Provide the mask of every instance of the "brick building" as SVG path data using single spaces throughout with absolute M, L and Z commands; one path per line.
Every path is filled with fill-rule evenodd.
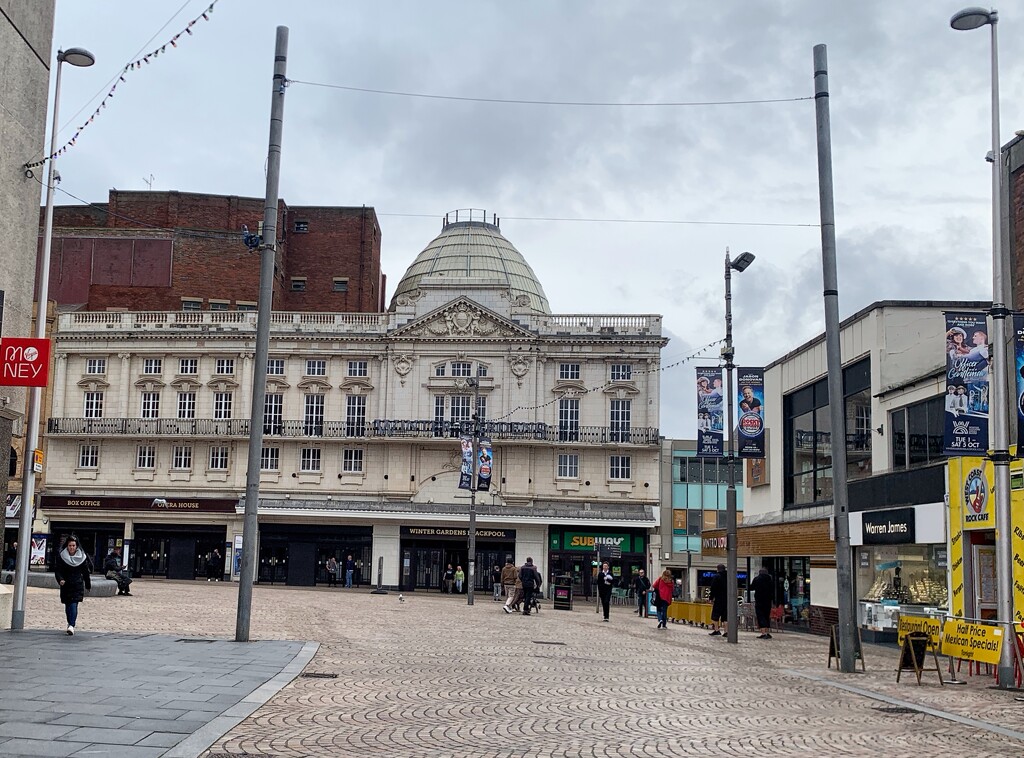
M 63 309 L 164 311 L 171 310 L 256 310 L 259 285 L 259 255 L 242 244 L 241 229 L 244 224 L 255 233 L 263 217 L 263 199 L 181 192 L 142 192 L 111 190 L 106 204 L 55 207 L 49 296 Z M 335 312 L 383 312 L 385 279 L 380 266 L 381 233 L 374 208 L 293 206 L 280 201 L 278 224 L 279 249 L 274 287 L 273 310 Z

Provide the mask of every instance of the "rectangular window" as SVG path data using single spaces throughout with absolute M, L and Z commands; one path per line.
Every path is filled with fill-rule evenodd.
M 477 364 L 477 370 L 476 377 L 488 377 L 488 367 L 481 364 Z
M 703 512 L 700 510 L 688 510 L 686 518 L 687 530 L 687 534 L 690 536 L 698 536 L 702 533 Z
M 326 360 L 316 359 L 307 359 L 305 374 L 307 376 L 326 376 Z
M 196 392 L 179 392 L 178 396 L 177 419 L 196 419 Z
M 79 469 L 94 469 L 98 468 L 98 445 L 80 445 Z
M 148 375 L 158 375 L 162 374 L 162 359 L 158 358 L 146 358 L 144 361 L 143 374 Z
M 580 398 L 563 398 L 559 400 L 558 411 L 559 442 L 574 442 L 579 440 Z
M 487 396 L 479 396 L 477 403 L 477 407 L 476 411 L 478 420 L 482 423 L 487 419 Z
M 214 419 L 219 420 L 226 420 L 232 418 L 233 408 L 233 392 L 218 392 L 214 394 Z
M 325 394 L 306 394 L 304 400 L 304 429 L 306 436 L 323 436 Z
M 576 363 L 561 363 L 559 366 L 559 380 L 567 381 L 570 380 L 580 380 L 580 364 Z
M 106 358 L 89 358 L 87 361 L 86 374 L 93 375 L 102 375 L 106 373 Z
M 300 278 L 296 277 L 291 279 L 291 292 L 302 292 L 306 291 L 306 285 L 307 281 L 306 278 Z
M 612 364 L 611 367 L 610 377 L 611 381 L 632 381 L 632 364 Z
M 468 395 L 455 395 L 451 396 L 450 411 L 450 419 L 453 425 L 458 425 L 471 420 L 472 406 L 473 397 Z
M 181 302 L 183 311 L 201 311 L 203 302 L 201 299 L 190 299 L 182 298 Z
M 348 361 L 347 376 L 352 377 L 368 377 L 368 361 Z
M 175 445 L 172 450 L 172 470 L 192 470 L 192 447 L 185 445 Z
M 84 417 L 94 419 L 102 418 L 103 414 L 104 392 L 86 392 L 84 396 Z
M 434 437 L 444 436 L 445 414 L 445 397 L 437 394 L 434 398 Z
M 309 222 L 305 220 L 298 220 L 294 222 L 293 229 L 295 233 L 307 233 L 309 230 Z
M 198 359 L 194 358 L 183 358 L 179 360 L 179 375 L 198 375 Z
M 228 446 L 211 446 L 209 450 L 209 470 L 214 471 L 226 471 L 228 468 Z
M 265 395 L 264 434 L 281 434 L 283 430 L 283 394 L 275 393 L 269 393 Z
M 628 480 L 632 478 L 631 469 L 631 457 L 622 455 L 612 455 L 609 459 L 609 478 L 613 480 Z
M 321 452 L 320 448 L 302 448 L 300 454 L 300 471 L 307 473 L 321 473 Z
M 268 358 L 267 365 L 267 375 L 282 376 L 285 374 L 285 359 L 279 358 Z
M 219 300 L 209 300 L 209 309 L 212 311 L 227 311 L 229 308 L 229 301 Z
M 610 439 L 614 442 L 628 442 L 630 438 L 631 418 L 631 400 L 626 399 L 610 401 Z
M 261 450 L 261 471 L 279 471 L 280 467 L 280 449 L 277 447 L 263 447 Z
M 351 437 L 361 437 L 365 435 L 366 413 L 366 396 L 362 395 L 348 395 L 346 398 L 346 436 Z
M 944 396 L 940 395 L 919 403 L 890 412 L 890 434 L 892 441 L 892 448 L 893 469 L 903 469 L 924 465 L 945 459 L 943 440 L 945 419 L 945 405 Z
M 258 307 L 257 303 L 249 302 L 244 302 L 240 301 L 236 303 L 236 307 L 237 311 L 252 312 L 257 311 Z
M 234 375 L 235 371 L 235 363 L 234 359 L 228 358 L 219 358 L 216 360 L 215 371 L 217 375 L 227 376 Z
M 159 392 L 143 392 L 141 399 L 141 411 L 140 416 L 144 419 L 154 419 L 159 418 L 160 396 Z
M 364 465 L 364 453 L 363 449 L 345 449 L 343 452 L 343 472 L 348 473 L 362 473 Z
M 155 455 L 155 445 L 137 445 L 136 469 L 145 470 L 155 469 L 156 462 Z
M 443 363 L 435 366 L 435 377 L 446 377 L 446 364 Z
M 579 479 L 579 455 L 575 453 L 558 454 L 557 469 L 557 478 Z
M 468 362 L 452 362 L 451 367 L 451 377 L 468 377 L 472 376 L 472 364 Z
M 335 277 L 333 280 L 333 292 L 347 292 L 349 288 L 349 280 L 346 278 Z
M 715 512 L 716 529 L 722 529 L 727 528 L 727 512 L 725 511 L 719 510 Z

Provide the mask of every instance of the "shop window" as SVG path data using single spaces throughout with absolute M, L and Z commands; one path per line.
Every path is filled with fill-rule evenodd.
M 829 405 L 827 379 L 823 379 L 783 397 L 784 433 L 785 503 L 789 507 L 831 502 L 833 473 L 831 452 L 833 435 Z M 843 370 L 845 429 L 841 432 L 847 446 L 847 478 L 867 477 L 871 475 L 870 360 L 866 358 Z
M 946 579 L 947 549 L 945 545 L 909 544 L 862 546 L 855 548 L 856 586 L 860 604 L 860 625 L 876 630 L 894 630 L 901 613 L 923 613 L 925 608 L 948 608 L 948 593 Z
M 940 395 L 928 400 L 892 411 L 889 417 L 893 469 L 904 469 L 945 460 L 944 447 L 944 396 Z

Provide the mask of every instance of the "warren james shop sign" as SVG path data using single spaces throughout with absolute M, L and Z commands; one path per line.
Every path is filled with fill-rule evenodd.
M 909 507 L 863 513 L 862 524 L 863 544 L 911 544 L 915 542 L 916 532 L 915 508 Z

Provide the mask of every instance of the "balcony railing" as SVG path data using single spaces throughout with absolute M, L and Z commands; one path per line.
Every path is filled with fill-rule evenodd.
M 249 437 L 250 423 L 248 419 L 219 420 L 215 419 L 49 418 L 46 432 L 52 436 L 89 437 L 96 436 L 241 438 Z M 337 439 L 360 438 L 456 438 L 474 433 L 472 421 L 400 420 L 374 420 L 363 423 L 344 421 L 332 421 L 268 420 L 263 427 L 267 438 Z M 512 440 L 594 445 L 600 444 L 641 446 L 659 444 L 659 430 L 655 428 L 631 428 L 582 426 L 561 427 L 540 422 L 484 422 L 481 426 L 481 434 L 494 440 Z

